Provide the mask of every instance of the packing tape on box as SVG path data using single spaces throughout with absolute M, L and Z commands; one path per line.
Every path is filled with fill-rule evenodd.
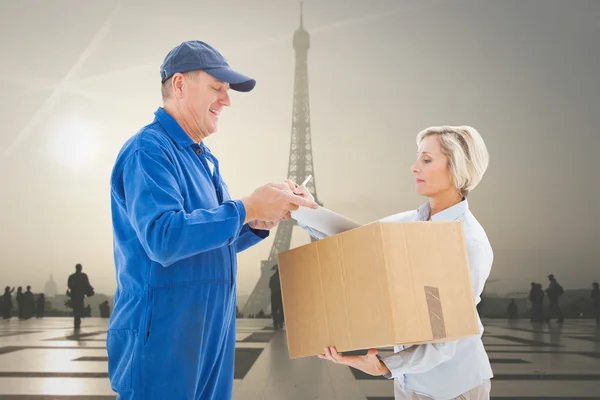
M 424 286 L 426 297 L 431 328 L 432 329 L 433 339 L 441 339 L 446 338 L 446 333 L 442 307 L 439 291 L 437 287 Z

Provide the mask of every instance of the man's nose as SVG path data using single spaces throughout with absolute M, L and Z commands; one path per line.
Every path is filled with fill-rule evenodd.
M 220 103 L 226 106 L 230 106 L 231 102 L 230 103 L 230 98 L 228 92 L 224 92 L 220 99 Z

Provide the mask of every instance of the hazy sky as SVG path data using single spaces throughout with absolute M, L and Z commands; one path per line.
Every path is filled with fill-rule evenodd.
M 325 206 L 363 223 L 419 206 L 424 200 L 414 194 L 413 177 L 408 170 L 416 155 L 415 134 L 430 125 L 470 124 L 479 130 L 488 146 L 492 160 L 486 175 L 470 197 L 471 209 L 487 231 L 496 255 L 488 291 L 525 290 L 532 279 L 547 284 L 546 275 L 552 271 L 566 288 L 589 286 L 591 280 L 600 279 L 600 168 L 597 161 L 600 147 L 600 1 L 482 1 L 311 0 L 304 2 L 304 25 L 310 34 L 309 71 L 312 138 L 318 196 Z M 294 62 L 292 36 L 299 23 L 299 2 L 288 0 L 222 1 L 218 2 L 115 0 L 98 2 L 67 0 L 48 2 L 25 0 L 0 2 L 0 218 L 1 234 L 0 286 L 32 285 L 39 292 L 52 272 L 62 292 L 68 275 L 80 261 L 97 290 L 111 294 L 115 288 L 110 215 L 109 177 L 115 156 L 126 139 L 153 119 L 153 113 L 160 104 L 159 67 L 167 51 L 184 40 L 201 39 L 219 48 L 235 68 L 258 79 L 256 89 L 248 94 L 232 93 L 232 106 L 221 114 L 220 130 L 206 141 L 220 159 L 223 173 L 234 197 L 241 197 L 262 184 L 286 178 L 291 121 Z M 239 255 L 239 294 L 251 292 L 259 276 L 260 260 L 267 258 L 275 231 L 269 239 Z M 292 244 L 306 243 L 308 237 L 299 231 Z

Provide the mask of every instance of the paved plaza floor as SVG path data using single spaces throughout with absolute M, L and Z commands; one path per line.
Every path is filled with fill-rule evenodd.
M 600 331 L 592 320 L 568 320 L 561 326 L 555 323 L 534 325 L 528 321 L 486 320 L 484 340 L 495 374 L 492 384 L 492 399 L 512 399 L 563 400 L 600 399 Z M 107 378 L 107 357 L 105 346 L 107 319 L 84 318 L 81 331 L 74 335 L 71 319 L 63 318 L 50 318 L 21 321 L 14 318 L 10 320 L 0 320 L 0 400 L 12 399 L 19 400 L 115 400 Z M 310 399 L 393 400 L 392 381 L 373 377 L 315 357 L 292 360 L 288 358 L 284 331 L 275 332 L 270 329 L 269 320 L 251 319 L 239 319 L 237 332 L 234 400 L 256 399 L 301 400 Z

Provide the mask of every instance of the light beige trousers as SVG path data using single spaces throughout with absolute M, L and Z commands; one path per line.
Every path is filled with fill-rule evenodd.
M 490 380 L 486 380 L 484 383 L 466 392 L 459 396 L 454 398 L 453 400 L 490 400 L 491 384 Z M 417 394 L 413 392 L 408 391 L 404 391 L 400 389 L 396 388 L 395 391 L 395 400 L 431 400 L 431 398 L 427 396 Z

